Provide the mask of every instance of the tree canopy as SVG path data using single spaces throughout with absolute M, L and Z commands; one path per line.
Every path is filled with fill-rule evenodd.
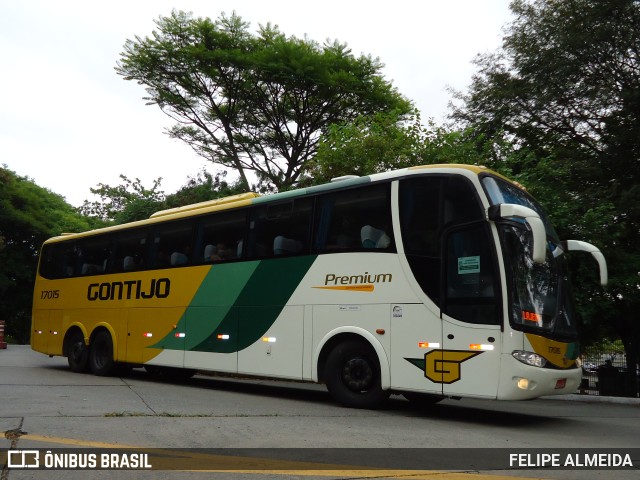
M 59 195 L 36 185 L 30 178 L 20 176 L 6 167 L 0 168 L 0 319 L 7 321 L 7 333 L 20 342 L 28 342 L 30 329 L 32 296 L 38 255 L 42 243 L 48 238 L 66 232 L 76 232 L 88 230 L 95 225 L 92 220 L 83 217 Z
M 230 183 L 226 181 L 226 172 L 219 172 L 213 175 L 203 170 L 195 175 L 187 178 L 187 182 L 175 193 L 167 194 L 161 189 L 162 178 L 155 179 L 152 186 L 148 188 L 143 185 L 140 179 L 131 180 L 126 175 L 120 174 L 122 183 L 116 186 L 101 183 L 96 187 L 90 189 L 91 193 L 99 196 L 99 200 L 90 201 L 86 199 L 79 210 L 85 216 L 109 223 L 121 224 L 149 218 L 154 213 L 161 210 L 197 203 L 240 193 L 244 191 L 237 183 Z
M 334 123 L 342 123 L 380 111 L 395 111 L 399 115 L 410 111 L 410 102 L 400 95 L 381 75 L 382 62 L 369 56 L 354 56 L 345 44 L 336 42 L 321 44 L 306 38 L 287 37 L 274 25 L 260 26 L 256 35 L 250 32 L 248 23 L 234 13 L 230 17 L 223 14 L 214 21 L 208 18 L 193 18 L 191 14 L 175 10 L 170 16 L 159 18 L 152 36 L 127 41 L 116 68 L 117 73 L 146 87 L 148 103 L 155 105 L 177 122 L 169 131 L 170 136 L 183 140 L 207 160 L 238 172 L 244 189 L 250 191 L 251 183 L 248 173 L 253 171 L 261 185 L 280 190 L 290 188 L 304 175 L 307 161 L 315 155 L 321 135 Z
M 399 122 L 395 113 L 382 112 L 367 118 L 360 117 L 349 123 L 332 125 L 322 138 L 316 155 L 310 163 L 310 172 L 315 184 L 327 182 L 332 178 L 350 174 L 365 175 L 422 164 L 457 163 L 492 165 L 492 159 L 498 146 L 489 144 L 470 131 L 460 130 L 447 126 L 438 126 L 432 120 L 423 125 L 419 112 L 416 110 Z M 501 153 L 510 146 L 506 143 L 501 146 Z

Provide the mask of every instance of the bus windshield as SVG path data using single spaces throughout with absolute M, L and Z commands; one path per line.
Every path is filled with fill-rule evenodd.
M 537 212 L 545 225 L 547 239 L 546 260 L 542 265 L 532 262 L 532 237 L 524 221 L 513 219 L 498 224 L 507 274 L 510 323 L 516 329 L 558 339 L 577 339 L 576 315 L 574 308 L 564 252 L 557 234 L 548 219 L 543 209 L 523 190 L 511 183 L 492 176 L 486 176 L 481 180 L 492 204 L 515 204 L 525 206 Z

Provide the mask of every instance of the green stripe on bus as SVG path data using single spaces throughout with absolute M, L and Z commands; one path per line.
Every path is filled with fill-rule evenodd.
M 310 268 L 317 256 L 304 256 L 287 258 L 263 260 L 256 269 L 222 322 L 215 328 L 211 332 L 204 341 L 189 350 L 227 353 L 242 350 L 261 338 L 273 324 Z M 218 335 L 229 335 L 229 339 L 218 341 Z M 237 331 L 235 339 L 231 336 Z
M 243 349 L 260 339 L 275 321 L 295 290 L 310 268 L 317 256 L 304 256 L 214 265 L 206 276 L 178 324 L 177 331 L 189 332 L 186 339 L 176 338 L 173 331 L 149 348 L 163 348 L 167 349 L 224 353 L 232 353 Z
M 222 324 L 240 294 L 259 265 L 261 261 L 253 261 L 213 265 L 204 279 L 193 298 L 191 303 L 179 321 L 177 327 L 177 331 L 190 332 L 185 340 L 178 338 L 171 332 L 159 342 L 149 348 L 162 348 L 178 350 L 186 349 L 190 350 L 208 339 L 212 331 Z

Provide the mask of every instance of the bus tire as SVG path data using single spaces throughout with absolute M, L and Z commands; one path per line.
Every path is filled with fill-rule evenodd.
M 65 348 L 65 352 L 67 356 L 68 364 L 71 371 L 78 373 L 85 373 L 89 371 L 89 350 L 84 341 L 84 336 L 81 331 L 75 329 L 69 336 Z
M 92 373 L 99 376 L 108 376 L 114 373 L 116 365 L 113 355 L 113 342 L 110 334 L 106 331 L 99 331 L 96 335 L 92 342 L 89 352 L 89 364 Z
M 381 388 L 381 382 L 379 362 L 377 355 L 371 346 L 362 341 L 350 340 L 338 344 L 329 354 L 325 368 L 325 381 L 329 392 L 335 400 L 344 406 L 352 408 L 378 408 L 389 396 L 391 391 L 386 391 Z

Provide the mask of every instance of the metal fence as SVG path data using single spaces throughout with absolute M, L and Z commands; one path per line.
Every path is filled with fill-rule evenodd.
M 637 365 L 634 371 L 629 371 L 624 352 L 615 350 L 606 350 L 596 347 L 584 347 L 581 358 L 583 374 L 579 394 L 592 395 L 631 397 L 637 397 L 640 390 L 640 372 Z

